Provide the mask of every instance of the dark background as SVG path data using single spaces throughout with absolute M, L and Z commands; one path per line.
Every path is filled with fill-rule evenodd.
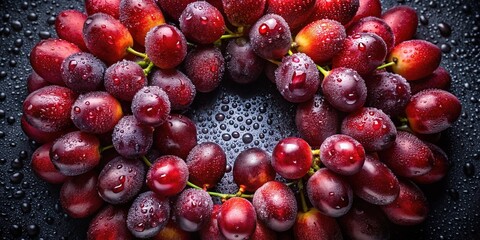
M 29 167 L 30 157 L 36 147 L 25 137 L 20 128 L 21 106 L 26 94 L 26 79 L 31 71 L 28 55 L 32 47 L 42 38 L 55 37 L 53 23 L 58 12 L 66 8 L 83 9 L 83 1 L 64 1 L 46 0 L 28 1 L 0 0 L 0 228 L 0 238 L 5 239 L 35 238 L 46 239 L 84 239 L 88 221 L 68 218 L 61 208 L 58 201 L 59 186 L 48 185 L 36 178 Z M 480 208 L 479 173 L 480 169 L 479 100 L 480 75 L 478 69 L 480 37 L 480 5 L 477 0 L 465 1 L 415 1 L 383 1 L 384 9 L 396 5 L 404 4 L 416 8 L 421 19 L 416 37 L 428 40 L 440 46 L 443 52 L 442 64 L 453 76 L 452 90 L 463 102 L 463 113 L 459 121 L 442 136 L 441 144 L 450 157 L 452 168 L 445 180 L 435 185 L 423 187 L 430 202 L 431 211 L 425 223 L 417 227 L 393 228 L 392 239 L 480 239 Z M 245 148 L 257 146 L 270 151 L 279 139 L 297 134 L 294 125 L 294 106 L 285 102 L 268 80 L 260 79 L 256 84 L 246 87 L 225 83 L 217 92 L 198 96 L 192 109 L 185 113 L 197 123 L 199 142 L 214 141 L 224 147 L 230 162 Z M 229 192 L 234 191 L 231 174 L 227 172 L 218 191 Z M 439 27 L 442 22 L 452 27 L 452 35 L 442 34 Z

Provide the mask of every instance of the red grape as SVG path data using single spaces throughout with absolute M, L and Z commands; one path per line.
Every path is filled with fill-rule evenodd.
M 293 228 L 295 239 L 322 240 L 342 240 L 342 234 L 340 228 L 335 219 L 324 215 L 321 212 L 314 208 L 312 208 L 307 212 L 299 212 L 297 216 L 295 224 Z
M 173 26 L 168 24 L 162 24 L 151 29 L 147 34 L 145 40 L 145 49 L 148 56 L 151 61 L 158 67 L 162 69 L 169 69 L 174 68 L 180 64 L 184 59 L 187 53 L 187 43 L 185 38 L 183 34 L 180 30 Z
M 27 88 L 27 92 L 30 93 L 46 86 L 51 85 L 51 83 L 50 83 L 37 74 L 35 71 L 31 71 L 33 72 L 27 77 L 27 84 L 26 82 Z
M 265 62 L 264 60 L 254 53 L 253 49 L 250 42 L 244 38 L 239 38 L 231 41 L 227 44 L 225 56 L 226 66 L 227 73 L 230 79 L 237 83 L 244 84 L 251 83 L 257 80 L 261 74 L 264 68 Z
M 79 93 L 99 90 L 99 89 L 103 84 L 104 73 L 106 68 L 105 64 L 90 53 L 80 52 L 71 55 L 63 60 L 61 67 L 61 75 L 65 85 L 72 90 Z
M 83 38 L 83 27 L 85 22 L 88 16 L 77 10 L 70 9 L 68 10 L 64 10 L 60 12 L 56 18 L 55 23 L 55 29 L 57 34 L 59 38 L 66 40 L 78 46 L 82 51 L 88 51 Z
M 176 156 L 170 155 L 165 155 L 155 160 L 155 161 L 149 169 L 146 178 L 146 183 L 149 188 L 158 195 L 167 197 L 176 195 L 182 191 L 185 187 L 187 183 L 189 174 L 188 168 L 184 160 Z
M 292 29 L 296 29 L 304 25 L 307 21 L 311 14 L 313 13 L 316 0 L 267 0 L 267 6 L 266 13 L 270 13 L 277 14 L 283 17 L 290 27 Z
M 395 35 L 390 27 L 383 19 L 376 17 L 368 16 L 370 17 L 365 17 L 360 19 L 356 22 L 352 22 L 347 31 L 348 35 L 353 35 L 361 33 L 372 33 L 376 34 L 383 39 L 387 47 L 387 53 L 395 46 Z
M 196 43 L 203 44 L 210 44 L 220 39 L 225 31 L 225 23 L 222 15 L 220 11 L 209 3 L 205 1 L 196 1 L 198 2 L 193 2 L 187 5 L 183 11 L 179 19 L 180 28 L 185 35 L 187 39 Z
M 72 129 L 68 129 L 60 131 L 50 132 L 46 132 L 37 128 L 28 123 L 24 114 L 21 118 L 21 127 L 26 136 L 37 143 L 46 143 L 54 141 L 54 140 L 63 135 L 71 130 Z
M 96 13 L 101 12 L 108 14 L 117 19 L 119 18 L 119 12 L 120 4 L 121 0 L 85 0 L 85 8 L 88 15 L 91 15 Z
M 203 188 L 211 188 L 215 186 L 220 180 L 223 176 L 225 172 L 227 162 L 226 155 L 224 151 L 218 144 L 211 142 L 205 142 L 195 146 L 190 152 L 186 160 L 189 172 L 189 180 L 194 184 Z
M 130 115 L 131 116 L 124 116 L 116 125 L 112 134 L 112 139 L 113 145 L 116 151 L 121 155 L 126 158 L 137 158 L 146 155 L 150 149 L 153 143 L 153 134 L 154 128 L 150 126 L 145 125 L 138 121 L 135 117 Z
M 175 220 L 179 227 L 184 230 L 189 232 L 193 232 L 198 231 L 205 225 L 210 221 L 210 215 L 213 209 L 213 202 L 210 196 L 206 191 L 199 189 L 189 188 L 180 193 L 177 198 L 175 203 L 175 207 L 173 211 L 175 215 Z
M 104 202 L 100 196 L 98 195 L 96 187 L 97 183 L 97 174 L 95 171 L 91 171 L 84 174 L 75 177 L 69 178 L 64 182 L 60 190 L 60 203 L 63 209 L 70 217 L 75 218 L 84 218 L 92 215 L 101 208 Z
M 229 22 L 233 25 L 238 27 L 245 26 L 249 26 L 253 24 L 263 15 L 266 5 L 266 0 L 244 0 L 240 1 L 236 0 L 222 0 L 224 12 Z
M 144 124 L 155 127 L 161 125 L 165 123 L 170 113 L 170 102 L 168 97 L 166 93 L 160 87 L 156 86 L 147 86 L 138 91 L 133 98 L 131 108 L 132 108 L 132 112 L 136 119 Z
M 117 207 L 110 205 L 108 205 L 101 210 L 91 221 L 87 233 L 87 240 L 126 240 L 134 238 L 128 229 L 126 224 L 127 214 L 127 210 L 122 207 Z
M 147 85 L 147 80 L 144 74 L 143 70 L 139 65 L 132 61 L 127 60 L 123 60 L 114 64 L 107 68 L 105 73 L 104 80 L 105 90 L 117 99 L 126 101 L 131 102 L 135 94 L 142 88 Z
M 133 38 L 136 42 L 143 46 L 145 45 L 145 38 L 149 30 L 154 27 L 165 23 L 164 17 L 161 11 L 157 5 L 155 0 L 122 0 L 120 4 L 119 11 L 120 15 L 119 16 L 119 21 L 127 27 Z
M 359 0 L 359 7 L 355 15 L 351 21 L 346 25 L 348 27 L 353 23 L 361 19 L 362 18 L 370 16 L 376 17 L 380 17 L 382 12 L 382 4 L 380 0 Z
M 452 81 L 451 76 L 448 71 L 444 68 L 440 66 L 432 73 L 432 74 L 422 79 L 410 82 L 411 90 L 412 94 L 415 94 L 423 90 L 429 89 L 432 88 L 436 88 L 440 89 L 447 90 L 450 88 L 451 82 Z
M 433 164 L 432 169 L 425 174 L 411 178 L 415 182 L 421 184 L 430 184 L 438 181 L 445 177 L 448 172 L 450 165 L 448 161 L 448 157 L 446 153 L 439 147 L 431 143 L 425 142 L 425 143 L 433 153 Z
M 329 72 L 322 82 L 321 87 L 326 100 L 335 108 L 344 112 L 352 112 L 358 110 L 364 106 L 367 96 L 367 88 L 364 79 L 354 70 L 349 68 L 339 67 L 340 68 L 335 68 Z
M 249 36 L 252 46 L 252 47 L 256 54 L 265 59 L 280 59 L 287 53 L 291 46 L 292 40 L 290 29 L 288 25 L 282 17 L 276 14 L 266 14 L 256 21 L 254 25 L 250 28 Z
M 168 199 L 158 196 L 152 190 L 141 194 L 134 200 L 128 212 L 127 219 L 127 227 L 134 236 L 138 238 L 147 238 L 155 236 L 161 230 L 165 227 L 170 218 L 170 207 Z
M 218 224 L 218 220 L 222 205 L 213 205 L 212 211 L 210 217 L 210 219 L 205 223 L 204 227 L 200 229 L 199 233 L 200 237 L 200 239 L 205 240 L 212 240 L 210 239 L 219 240 L 226 240 L 226 239 L 222 234 L 220 231 Z
M 68 178 L 58 170 L 55 167 L 50 158 L 50 154 L 49 154 L 53 141 L 42 145 L 38 148 L 32 153 L 31 163 L 31 168 L 38 177 L 47 182 L 53 184 L 57 184 L 62 183 Z
M 167 14 L 172 20 L 177 21 L 181 15 L 181 14 L 188 4 L 197 1 L 195 0 L 156 0 L 157 4 L 159 5 L 163 12 Z
M 217 47 L 208 46 L 204 47 L 198 47 L 193 50 L 189 52 L 184 61 L 185 71 L 186 74 L 195 86 L 196 90 L 203 93 L 211 92 L 218 87 L 223 77 L 225 69 L 225 61 L 223 56 L 220 50 Z
M 180 71 L 176 69 L 169 69 L 165 70 L 159 69 L 151 74 L 151 85 L 160 87 L 165 91 L 168 96 L 171 106 L 171 110 L 183 110 L 189 107 L 192 103 L 196 95 L 196 91 L 195 87 L 189 78 L 185 74 Z
M 283 177 L 289 179 L 298 179 L 303 177 L 309 171 L 313 161 L 313 156 L 310 147 L 306 141 L 300 138 L 290 137 L 282 140 L 278 142 L 273 151 L 272 156 L 272 165 L 276 172 Z
M 241 190 L 247 190 L 245 191 L 255 192 L 256 190 L 267 182 L 275 179 L 275 171 L 271 165 L 271 155 L 265 151 L 259 148 L 251 148 L 241 152 L 236 158 L 233 167 L 233 178 L 235 183 L 239 186 Z
M 346 24 L 354 17 L 356 13 L 359 8 L 359 0 L 317 0 L 314 8 L 314 12 L 309 20 L 311 21 L 323 19 L 330 19 L 338 21 L 342 24 Z
M 232 240 L 248 239 L 254 232 L 256 225 L 257 220 L 255 210 L 252 204 L 247 200 L 243 198 L 238 197 L 234 197 L 229 199 L 223 203 L 218 218 L 218 226 L 221 232 L 227 239 Z
M 367 103 L 366 105 L 380 109 L 386 114 L 392 117 L 399 116 L 403 116 L 405 108 L 410 99 L 411 95 L 410 85 L 405 78 L 397 74 L 381 71 L 383 72 L 378 71 L 365 79 L 368 93 L 367 98 Z
M 364 163 L 365 159 L 365 151 L 362 145 L 357 141 L 351 137 L 347 135 L 340 134 L 336 134 L 329 137 L 323 142 L 320 148 L 320 158 L 323 164 L 330 170 L 336 173 L 343 175 L 352 175 L 360 171 Z
M 391 28 L 395 36 L 395 44 L 397 45 L 404 41 L 412 39 L 415 34 L 417 30 L 418 21 L 418 17 L 416 11 L 412 7 L 401 5 L 403 6 L 396 6 L 389 9 L 382 14 L 382 18 Z
M 167 122 L 160 126 L 156 128 L 155 133 L 155 141 L 154 145 L 162 154 L 169 155 L 174 155 L 178 156 L 183 159 L 186 159 L 189 153 L 197 144 L 197 130 L 195 124 L 192 120 L 185 116 L 177 114 L 172 114 L 167 118 Z

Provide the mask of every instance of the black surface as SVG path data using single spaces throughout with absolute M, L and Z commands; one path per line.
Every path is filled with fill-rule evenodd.
M 56 35 L 52 23 L 57 13 L 66 8 L 83 9 L 83 1 L 64 1 L 44 0 L 30 1 L 0 0 L 0 179 L 0 239 L 36 238 L 45 239 L 84 239 L 88 221 L 72 219 L 66 216 L 59 205 L 59 186 L 48 185 L 35 177 L 29 167 L 30 157 L 35 147 L 24 135 L 20 128 L 21 105 L 26 95 L 25 79 L 31 71 L 27 56 L 34 44 L 42 38 Z M 441 144 L 448 153 L 453 166 L 446 179 L 432 186 L 424 187 L 431 206 L 431 212 L 426 222 L 420 226 L 394 229 L 392 235 L 393 239 L 480 239 L 480 192 L 479 188 L 480 150 L 479 120 L 480 76 L 478 68 L 480 37 L 480 5 L 477 0 L 463 1 L 383 1 L 384 8 L 404 4 L 415 7 L 424 19 L 419 26 L 417 37 L 431 41 L 444 49 L 442 64 L 453 76 L 452 90 L 463 102 L 463 113 L 461 119 L 443 135 Z M 226 83 L 219 90 L 211 94 L 198 96 L 192 109 L 185 113 L 197 123 L 200 141 L 215 141 L 224 147 L 231 162 L 242 149 L 257 145 L 270 151 L 280 138 L 296 135 L 293 119 L 294 106 L 285 102 L 266 79 L 249 87 L 242 87 Z M 231 173 L 227 173 L 221 184 L 221 191 L 231 191 Z M 451 36 L 442 36 L 439 27 L 440 22 L 452 26 Z M 473 174 L 467 175 L 469 171 L 467 164 L 473 168 Z

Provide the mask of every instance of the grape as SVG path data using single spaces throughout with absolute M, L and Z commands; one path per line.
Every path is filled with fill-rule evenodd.
M 251 83 L 257 80 L 264 69 L 265 61 L 254 53 L 253 49 L 250 43 L 247 39 L 243 38 L 237 38 L 239 39 L 232 40 L 227 44 L 225 57 L 227 73 L 230 79 L 237 83 L 244 84 Z
M 287 23 L 282 17 L 276 14 L 267 14 L 258 19 L 255 23 L 251 28 L 249 35 L 253 50 L 261 57 L 265 59 L 279 59 L 283 57 L 287 53 L 291 46 L 292 40 L 290 29 Z
M 124 58 L 127 54 L 126 49 L 133 46 L 133 39 L 127 28 L 119 21 L 110 15 L 103 13 L 96 13 L 89 16 L 85 22 L 83 30 L 83 37 L 88 50 L 97 57 L 108 64 L 112 64 Z
M 85 0 L 85 9 L 87 13 L 87 15 L 91 15 L 96 13 L 101 12 L 108 14 L 117 19 L 119 18 L 119 16 L 120 0 Z
M 415 225 L 419 224 L 425 220 L 429 211 L 427 199 L 421 189 L 419 188 L 413 183 L 409 181 L 405 181 L 401 180 L 400 183 L 400 193 L 397 199 L 391 203 L 387 205 L 381 206 L 381 208 L 391 222 L 395 224 L 402 225 Z
M 170 18 L 176 21 L 178 21 L 178 20 L 181 15 L 183 11 L 189 3 L 195 2 L 197 0 L 156 0 L 157 4 L 161 7 L 162 11 L 167 14 Z
M 293 191 L 283 183 L 276 181 L 269 181 L 256 190 L 252 199 L 253 205 L 257 214 L 257 219 L 273 230 L 282 232 L 291 228 L 295 222 L 297 211 L 298 211 L 297 204 Z
M 61 67 L 61 75 L 64 82 L 67 87 L 79 93 L 86 92 L 95 91 L 99 89 L 103 84 L 104 73 L 106 68 L 105 64 L 93 55 L 89 53 L 82 52 L 80 53 L 73 54 L 63 60 Z
M 189 180 L 194 184 L 203 188 L 211 188 L 215 186 L 220 180 L 223 176 L 225 172 L 227 160 L 226 159 L 226 155 L 224 151 L 218 144 L 211 142 L 205 142 L 197 145 L 191 150 L 186 160 L 189 172 Z
M 150 126 L 145 125 L 138 121 L 135 117 L 130 115 L 131 116 L 124 116 L 116 125 L 112 134 L 112 139 L 113 145 L 116 151 L 121 155 L 126 158 L 137 158 L 145 155 L 150 149 L 152 145 L 153 141 L 153 134 L 154 128 Z
M 439 147 L 431 143 L 425 142 L 425 143 L 433 153 L 432 169 L 425 174 L 411 178 L 414 182 L 422 184 L 430 184 L 438 181 L 445 177 L 448 172 L 450 165 L 448 161 L 448 157 L 446 153 Z
M 107 202 L 113 204 L 121 204 L 126 203 L 135 198 L 140 191 L 144 182 L 145 168 L 142 162 L 136 159 L 131 160 L 121 157 L 117 157 L 109 161 L 99 174 L 97 187 L 99 195 Z
M 126 224 L 128 228 L 133 235 L 138 238 L 147 238 L 155 236 L 161 230 L 165 227 L 170 218 L 170 207 L 168 199 L 161 197 L 150 191 L 139 194 L 133 202 L 128 212 Z
M 292 0 L 288 1 L 276 0 L 267 0 L 267 6 L 266 13 L 270 13 L 277 14 L 283 17 L 290 27 L 292 29 L 296 29 L 304 25 L 307 21 L 311 14 L 313 13 L 316 0 Z
M 323 214 L 330 217 L 338 217 L 346 214 L 352 206 L 353 200 L 353 191 L 349 183 L 340 176 L 323 167 L 310 177 L 306 185 L 306 190 L 309 199 L 313 206 Z
M 344 40 L 345 40 L 346 36 L 345 28 L 337 21 L 326 19 L 322 19 L 310 23 L 300 30 L 295 37 L 295 42 L 297 45 L 297 50 L 306 54 L 317 64 L 325 65 L 342 49 Z
M 215 239 L 216 240 L 226 240 L 226 239 L 222 234 L 220 231 L 218 224 L 218 220 L 222 205 L 213 205 L 212 211 L 210 217 L 210 219 L 205 224 L 199 231 L 200 239 L 205 240 Z
M 400 75 L 387 72 L 376 72 L 366 79 L 367 89 L 368 93 L 367 100 L 367 105 L 381 110 L 388 115 L 392 117 L 403 115 L 406 106 L 410 99 L 411 95 L 410 84 Z
M 183 11 L 179 19 L 180 28 L 185 35 L 187 39 L 196 43 L 203 44 L 210 44 L 220 39 L 220 38 L 225 31 L 225 23 L 221 12 L 216 8 L 209 3 L 205 1 L 196 1 L 198 2 L 193 2 L 187 5 Z
M 362 77 L 370 74 L 385 61 L 387 54 L 387 46 L 382 38 L 373 33 L 366 33 L 362 32 L 347 37 L 343 44 L 342 50 L 335 55 L 332 60 L 332 68 L 338 68 L 343 67 L 352 69 L 358 72 Z
M 104 202 L 97 192 L 96 186 L 98 180 L 96 171 L 91 171 L 86 173 L 72 178 L 68 178 L 63 184 L 60 190 L 60 203 L 63 209 L 70 217 L 75 218 L 84 218 L 93 214 L 99 209 L 100 209 Z
M 188 168 L 184 160 L 176 156 L 170 155 L 167 155 L 160 157 L 153 163 L 148 172 L 146 178 L 146 184 L 152 191 L 161 196 L 172 196 L 176 195 L 182 191 L 185 187 L 187 183 L 189 174 Z
M 229 22 L 233 25 L 238 27 L 243 26 L 249 26 L 255 23 L 263 14 L 266 7 L 266 0 L 244 0 L 240 1 L 236 0 L 222 0 L 224 12 Z
M 462 108 L 460 101 L 456 96 L 444 90 L 436 89 L 428 89 L 415 94 L 410 100 L 406 107 L 406 116 L 409 122 L 410 128 L 415 132 L 423 134 L 429 134 L 438 133 L 450 127 L 460 116 Z
M 52 162 L 50 158 L 50 154 L 49 154 L 53 141 L 42 145 L 38 148 L 32 153 L 31 163 L 31 168 L 38 177 L 47 182 L 53 184 L 57 184 L 65 182 L 65 181 L 68 178 L 57 169 L 55 167 Z
M 382 12 L 382 4 L 380 0 L 359 0 L 359 7 L 355 15 L 351 21 L 347 24 L 347 28 L 357 21 L 361 19 L 362 18 L 371 16 L 376 17 L 380 17 Z
M 340 119 L 339 113 L 328 103 L 322 95 L 316 94 L 313 99 L 297 105 L 295 120 L 296 126 L 301 136 L 310 146 L 318 148 L 326 138 L 338 132 L 339 131 Z
M 136 119 L 142 123 L 147 125 L 156 127 L 165 123 L 170 113 L 170 102 L 168 97 L 166 93 L 162 89 L 157 86 L 147 86 L 138 91 L 133 98 L 131 108 L 132 108 L 132 112 Z
M 122 108 L 118 100 L 106 92 L 100 91 L 90 92 L 80 95 L 75 101 L 75 102 L 71 108 L 71 118 L 76 127 L 82 131 L 97 134 L 106 133 L 112 131 L 114 127 L 123 116 Z
M 418 22 L 418 16 L 415 10 L 411 7 L 401 5 L 403 6 L 396 6 L 389 9 L 383 13 L 381 17 L 391 28 L 395 36 L 395 42 L 397 46 L 400 43 L 413 38 L 417 30 Z
M 327 19 L 331 19 L 339 22 L 344 25 L 348 23 L 354 17 L 356 13 L 359 8 L 359 0 L 317 0 L 315 5 L 314 10 L 309 22 L 313 22 L 314 20 Z
M 336 134 L 329 137 L 323 142 L 320 148 L 320 158 L 323 164 L 330 170 L 338 174 L 345 175 L 352 175 L 360 171 L 364 163 L 365 159 L 365 151 L 362 145 L 357 141 L 351 137 L 347 135 L 340 134 Z
M 37 90 L 46 86 L 51 85 L 50 83 L 41 77 L 34 71 L 32 71 L 32 72 L 27 78 L 27 92 L 30 93 L 31 93 Z
M 191 232 L 199 231 L 210 219 L 210 215 L 213 209 L 213 202 L 210 196 L 206 191 L 199 189 L 189 188 L 180 193 L 176 201 L 174 211 L 176 221 L 180 228 L 186 231 Z
M 434 88 L 446 90 L 448 90 L 450 87 L 452 79 L 448 71 L 444 68 L 440 66 L 433 72 L 433 73 L 425 78 L 416 81 L 410 82 L 411 90 L 412 94 L 415 94 L 423 90 Z
M 275 78 L 276 86 L 280 93 L 287 101 L 297 103 L 304 102 L 312 99 L 317 91 L 320 84 L 320 76 L 315 64 L 306 54 L 300 53 L 296 53 L 294 54 L 283 58 L 281 63 L 275 72 Z
M 83 52 L 88 51 L 83 38 L 83 27 L 85 22 L 88 16 L 77 10 L 71 9 L 67 9 L 69 10 L 64 10 L 60 12 L 57 16 L 55 20 L 55 30 L 59 38 L 63 39 L 72 43 L 79 47 Z
M 22 111 L 26 121 L 30 126 L 41 131 L 49 133 L 50 132 L 57 132 L 66 130 L 72 126 L 72 122 L 70 119 L 71 114 L 70 111 L 77 95 L 69 89 L 61 86 L 52 85 L 41 88 L 29 94 L 23 102 L 23 109 Z
M 282 140 L 278 142 L 273 151 L 272 156 L 272 165 L 276 172 L 283 177 L 289 179 L 298 179 L 304 176 L 309 170 L 312 164 L 313 160 L 313 156 L 310 147 L 306 141 L 300 138 L 290 137 Z
M 198 92 L 206 93 L 212 91 L 218 87 L 223 77 L 225 69 L 225 61 L 219 49 L 215 47 L 198 47 L 188 53 L 184 62 L 185 70 L 186 75 L 190 78 L 195 87 Z
M 185 38 L 183 34 L 180 30 L 173 26 L 168 24 L 162 24 L 151 29 L 147 34 L 145 40 L 145 49 L 148 56 L 151 61 L 158 67 L 162 69 L 169 69 L 174 68 L 180 64 L 184 59 L 187 53 L 187 43 Z
M 133 38 L 136 42 L 143 46 L 145 45 L 145 38 L 149 30 L 154 27 L 166 23 L 162 12 L 156 4 L 154 0 L 122 0 L 120 4 L 119 11 L 119 21 L 127 27 Z
M 221 232 L 227 239 L 232 240 L 248 239 L 252 235 L 255 230 L 257 220 L 255 210 L 252 204 L 247 200 L 243 198 L 238 197 L 234 197 L 229 199 L 223 203 L 218 218 L 218 226 Z
M 192 120 L 185 116 L 177 114 L 172 114 L 167 118 L 167 122 L 160 126 L 156 128 L 155 133 L 155 142 L 154 146 L 163 154 L 168 155 L 175 155 L 183 159 L 186 159 L 189 153 L 197 144 L 197 130 L 195 124 Z
M 324 215 L 321 212 L 314 208 L 312 208 L 306 212 L 299 212 L 295 223 L 293 229 L 295 239 L 323 240 L 342 240 L 342 234 L 340 228 L 337 223 L 335 219 Z
M 101 157 L 100 150 L 100 143 L 98 139 L 95 135 L 79 131 L 75 131 L 66 134 L 54 141 L 50 151 L 50 157 L 52 162 L 61 173 L 68 176 L 74 176 L 86 173 L 98 165 Z
M 34 71 L 40 76 L 47 81 L 53 84 L 60 85 L 64 85 L 61 75 L 61 65 L 64 59 L 71 55 L 82 51 L 75 45 L 67 41 L 62 39 L 57 39 L 51 38 L 49 39 L 43 40 L 36 44 L 32 49 L 30 53 L 30 63 Z
M 254 192 L 260 187 L 267 182 L 274 180 L 275 176 L 275 171 L 271 165 L 271 155 L 265 151 L 259 148 L 251 148 L 241 152 L 236 158 L 234 162 L 233 169 L 233 178 L 235 183 L 243 190 Z
M 375 108 L 361 108 L 361 109 L 346 116 L 342 122 L 341 133 L 351 136 L 362 144 L 366 151 L 380 151 L 389 148 L 395 141 L 397 133 L 396 127 L 388 116 L 380 110 Z
M 420 176 L 430 171 L 433 166 L 433 155 L 429 147 L 414 135 L 403 131 L 398 131 L 397 137 L 393 146 L 378 153 L 380 158 L 397 176 L 410 177 Z
M 360 199 L 355 199 L 352 207 L 349 212 L 345 215 L 339 218 L 339 223 L 345 235 L 346 235 L 352 239 L 362 239 L 383 240 L 390 239 L 390 228 L 388 222 L 388 220 L 379 207 L 369 204 L 365 202 Z
M 110 205 L 108 205 L 101 210 L 91 221 L 87 233 L 87 240 L 125 240 L 133 238 L 132 234 L 130 232 L 127 228 L 126 222 L 127 216 L 127 210 L 122 207 L 117 207 Z
M 70 129 L 60 131 L 50 132 L 46 132 L 37 128 L 32 126 L 31 124 L 27 122 L 25 115 L 24 114 L 21 118 L 21 127 L 23 131 L 25 134 L 29 139 L 41 144 L 44 143 L 48 143 L 53 141 L 59 137 L 70 131 Z
M 105 73 L 104 80 L 105 90 L 117 99 L 126 101 L 130 102 L 135 94 L 142 88 L 147 85 L 147 80 L 144 74 L 143 70 L 139 65 L 132 61 L 127 60 L 123 60 L 114 64 L 107 68 Z
M 167 225 L 156 235 L 151 239 L 154 240 L 189 240 L 194 239 L 194 235 L 192 233 L 185 231 L 178 226 L 178 224 L 173 221 L 168 221 Z
M 398 179 L 386 165 L 371 155 L 367 154 L 362 169 L 357 174 L 347 177 L 348 181 L 353 189 L 355 195 L 370 203 L 377 205 L 383 205 L 391 203 L 397 198 L 400 190 Z
M 347 31 L 347 34 L 352 36 L 353 35 L 361 33 L 372 33 L 376 34 L 383 39 L 387 47 L 387 53 L 395 46 L 395 37 L 393 32 L 389 25 L 382 19 L 377 17 L 370 16 L 362 18 L 355 22 L 352 22 Z
M 183 110 L 189 107 L 192 103 L 196 95 L 196 91 L 195 87 L 191 81 L 186 75 L 179 71 L 175 69 L 170 69 L 164 70 L 160 69 L 151 74 L 151 85 L 160 87 L 165 91 L 168 96 L 171 106 L 171 110 Z
M 323 79 L 321 87 L 326 100 L 334 107 L 339 110 L 345 112 L 352 112 L 361 108 L 365 103 L 367 96 L 367 88 L 364 80 L 355 70 L 348 68 L 341 67 L 339 68 L 335 68 L 329 72 L 327 76 Z

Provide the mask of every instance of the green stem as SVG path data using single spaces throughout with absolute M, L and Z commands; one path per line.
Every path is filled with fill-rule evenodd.
M 293 54 L 292 50 L 288 50 L 288 55 L 291 55 L 289 56 L 293 55 Z
M 318 65 L 317 64 L 317 68 L 324 76 L 325 78 L 329 73 L 329 71 L 325 70 L 325 69 Z
M 222 35 L 220 39 L 222 40 L 226 39 L 237 38 L 241 37 L 244 35 L 241 33 L 234 33 L 232 34 L 228 34 Z
M 312 155 L 317 156 L 321 155 L 320 154 L 320 149 L 313 149 L 311 150 L 312 154 Z
M 108 145 L 110 146 L 107 146 L 100 148 L 100 153 L 102 153 L 107 150 L 111 149 L 115 146 L 111 145 Z
M 152 165 L 152 163 L 144 156 L 141 157 L 145 164 L 149 167 L 153 166 Z
M 377 66 L 377 70 L 380 70 L 396 64 L 396 62 L 392 61 L 393 62 L 386 63 L 378 67 Z
M 280 66 L 281 62 L 275 60 L 269 59 L 267 59 L 268 61 L 278 66 L 279 64 Z
M 148 59 L 147 55 L 144 53 L 139 52 L 132 48 L 133 47 L 129 47 L 125 50 L 127 50 L 127 52 L 139 57 L 143 58 L 144 59 Z
M 146 77 L 147 76 L 148 76 L 152 70 L 155 65 L 151 62 L 150 62 L 147 67 L 143 70 Z
M 141 61 L 140 61 L 135 62 L 143 68 L 149 67 L 148 66 L 149 62 L 143 60 Z
M 308 206 L 305 197 L 305 195 L 303 181 L 301 178 L 297 183 L 298 189 L 299 189 L 301 202 L 302 210 L 304 213 L 308 212 Z
M 222 199 L 227 199 L 235 197 L 249 198 L 253 198 L 253 195 L 247 194 L 239 194 L 241 195 L 235 194 L 225 194 L 216 192 L 208 191 L 206 192 L 211 196 L 218 197 Z M 199 189 L 203 189 L 202 188 L 194 184 L 189 181 L 187 181 L 187 185 L 193 188 Z

